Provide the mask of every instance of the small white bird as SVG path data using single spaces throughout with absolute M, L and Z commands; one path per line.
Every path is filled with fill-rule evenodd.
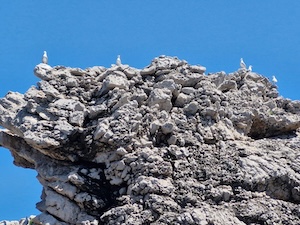
M 243 58 L 241 58 L 240 61 L 240 66 L 242 69 L 246 69 L 246 65 L 243 60 Z
M 248 68 L 248 71 L 251 72 L 252 72 L 252 66 L 251 64 Z
M 121 60 L 120 55 L 117 56 L 116 65 L 119 66 L 121 65 Z
M 272 81 L 273 83 L 277 83 L 278 81 L 274 75 L 272 77 Z
M 47 53 L 45 50 L 42 58 L 42 63 L 47 64 L 48 64 L 48 58 Z

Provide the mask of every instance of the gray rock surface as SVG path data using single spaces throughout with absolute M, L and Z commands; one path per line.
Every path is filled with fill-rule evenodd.
M 32 222 L 35 217 L 35 216 L 32 215 L 26 218 L 23 218 L 18 221 L 0 221 L 0 225 L 30 225 L 34 222 Z
M 266 78 L 261 75 L 243 70 L 228 74 L 223 72 L 205 75 L 205 67 L 192 65 L 183 60 L 165 56 L 154 59 L 149 66 L 141 70 L 124 65 L 114 65 L 110 68 L 94 67 L 85 70 L 60 66 L 37 65 L 33 73 L 42 80 L 23 94 L 10 92 L 0 100 L 0 125 L 6 129 L 0 130 L 0 144 L 11 151 L 15 165 L 36 170 L 43 189 L 41 200 L 36 207 L 42 212 L 31 220 L 31 224 L 181 224 L 219 225 L 240 224 L 300 224 L 300 152 L 300 102 L 280 97 L 276 87 Z

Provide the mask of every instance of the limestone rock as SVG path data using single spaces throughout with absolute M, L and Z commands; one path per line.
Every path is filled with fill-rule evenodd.
M 54 76 L 50 73 L 49 72 L 51 71 L 52 67 L 47 64 L 41 63 L 42 64 L 38 64 L 34 69 L 34 74 L 39 78 L 43 80 L 46 80 L 47 81 L 52 79 L 53 77 Z
M 34 72 L 41 80 L 24 94 L 10 92 L 0 100 L 0 124 L 4 129 L 0 130 L 0 145 L 10 150 L 14 158 L 14 165 L 37 170 L 37 177 L 43 188 L 41 200 L 37 205 L 42 214 L 18 221 L 2 221 L 0 224 L 135 224 L 198 224 L 202 225 L 215 224 L 300 224 L 300 163 L 299 159 L 300 137 L 300 102 L 279 97 L 277 89 L 267 78 L 255 73 L 242 70 L 228 74 L 221 72 L 205 75 L 206 67 L 190 64 L 176 57 L 158 56 L 146 67 L 140 70 L 126 65 L 115 65 L 108 69 L 100 66 L 84 69 L 59 66 L 53 67 L 43 64 L 36 65 Z

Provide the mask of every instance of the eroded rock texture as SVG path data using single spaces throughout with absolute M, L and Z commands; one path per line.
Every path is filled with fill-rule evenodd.
M 5 128 L 0 134 L 0 144 L 11 151 L 17 166 L 35 169 L 38 173 L 38 178 L 43 187 L 42 200 L 36 206 L 42 212 L 30 222 L 38 224 L 173 224 L 236 224 L 300 224 L 300 139 L 297 130 L 300 125 L 300 102 L 279 97 L 276 86 L 263 76 L 243 69 L 230 74 L 220 73 L 205 75 L 205 67 L 191 65 L 176 58 L 161 56 L 153 60 L 149 66 L 141 70 L 124 65 L 113 66 L 109 68 L 93 67 L 84 70 L 59 66 L 53 68 L 44 64 L 38 64 L 33 72 L 42 80 L 24 94 L 9 92 L 0 102 L 0 125 Z

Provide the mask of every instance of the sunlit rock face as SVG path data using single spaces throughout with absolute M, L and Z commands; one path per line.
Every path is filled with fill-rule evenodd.
M 244 69 L 228 74 L 222 72 L 205 75 L 205 66 L 189 65 L 186 61 L 171 57 L 161 56 L 152 61 L 150 65 L 141 70 L 120 64 L 107 68 L 99 66 L 83 69 L 38 64 L 33 73 L 42 80 L 23 94 L 11 92 L 0 100 L 0 125 L 6 129 L 0 131 L 0 144 L 11 151 L 15 165 L 36 170 L 43 189 L 41 200 L 36 206 L 42 213 L 30 219 L 31 224 L 181 224 L 300 224 L 300 153 L 300 138 L 297 130 L 300 126 L 300 102 L 279 97 L 276 86 L 265 77 Z

